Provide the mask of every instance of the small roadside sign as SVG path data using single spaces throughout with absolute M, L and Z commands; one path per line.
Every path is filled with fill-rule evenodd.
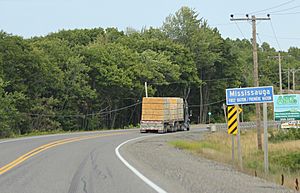
M 236 107 L 237 106 L 229 106 L 227 107 L 228 123 L 228 134 L 231 134 L 236 135 L 238 132 L 238 124 L 237 115 L 238 111 Z
M 254 87 L 240 88 L 236 88 L 226 89 L 226 104 L 229 105 L 251 104 L 258 103 L 268 103 L 273 102 L 273 86 L 267 86 L 263 87 Z
M 238 106 L 239 113 L 243 112 L 243 109 L 239 107 Z

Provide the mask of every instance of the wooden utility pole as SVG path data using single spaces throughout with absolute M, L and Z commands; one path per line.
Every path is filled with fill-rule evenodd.
M 269 17 L 265 18 L 256 18 L 256 16 L 254 15 L 250 16 L 252 17 L 250 19 L 248 14 L 246 14 L 246 18 L 234 18 L 234 15 L 231 15 L 231 21 L 252 21 L 252 36 L 253 54 L 253 61 L 254 69 L 253 73 L 254 81 L 254 87 L 258 87 L 259 86 L 258 69 L 258 59 L 257 52 L 256 29 L 256 21 L 259 20 L 270 20 L 270 15 L 268 14 L 267 16 Z M 262 136 L 261 127 L 261 115 L 260 104 L 256 104 L 256 119 L 257 133 L 258 149 L 262 150 L 262 139 L 261 134 Z
M 299 71 L 300 69 L 292 69 L 291 72 L 292 72 L 293 82 L 293 93 L 295 93 L 296 82 L 295 81 L 295 73 Z
M 292 70 L 293 84 L 293 93 L 295 93 L 295 69 Z
M 290 91 L 290 69 L 288 67 L 288 95 Z
M 279 78 L 280 90 L 280 94 L 284 93 L 283 92 L 282 85 L 282 74 L 281 59 L 284 57 L 280 55 L 282 54 L 281 53 L 279 50 L 278 55 L 279 56 L 271 56 L 269 57 L 278 59 L 279 71 Z
M 278 55 L 279 69 L 279 74 L 280 88 L 280 94 L 282 94 L 282 77 L 281 62 L 281 56 L 279 51 Z

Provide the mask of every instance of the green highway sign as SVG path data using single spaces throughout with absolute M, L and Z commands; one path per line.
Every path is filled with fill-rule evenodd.
M 274 95 L 274 113 L 275 121 L 296 120 L 300 120 L 300 95 L 298 94 L 289 94 L 285 95 Z

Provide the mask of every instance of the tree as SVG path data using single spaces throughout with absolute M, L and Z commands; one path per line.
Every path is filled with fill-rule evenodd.
M 23 99 L 24 95 L 18 92 L 9 93 L 5 92 L 5 87 L 8 86 L 8 83 L 5 83 L 1 77 L 0 80 L 0 123 L 1 121 L 0 128 L 0 137 L 9 137 L 15 134 L 19 134 L 20 132 L 19 128 L 18 127 L 18 121 L 20 121 L 20 113 L 17 109 L 16 105 L 17 101 Z
M 205 20 L 197 18 L 200 16 L 194 10 L 187 7 L 182 7 L 180 10 L 166 18 L 162 28 L 169 38 L 173 39 L 174 41 L 179 42 L 189 49 L 193 55 L 193 60 L 196 65 L 198 77 L 202 82 L 199 87 L 195 87 L 191 90 L 192 96 L 190 102 L 194 104 L 199 104 L 198 108 L 194 110 L 199 115 L 198 120 L 201 122 L 205 122 L 207 118 L 207 113 L 209 109 L 209 105 L 204 105 L 216 101 L 210 101 L 215 98 L 225 98 L 225 91 L 220 95 L 220 91 L 226 88 L 228 84 L 219 84 L 219 82 L 211 81 L 217 79 L 236 78 L 236 76 L 232 77 L 224 73 L 229 66 L 233 66 L 228 61 L 229 56 L 223 53 L 230 53 L 232 48 L 229 42 L 225 42 L 222 38 L 217 29 L 210 28 Z M 231 63 L 237 65 L 236 61 L 237 57 L 231 57 Z M 193 120 L 197 120 L 195 116 Z M 216 110 L 221 112 L 221 109 Z M 200 105 L 199 102 L 199 97 L 200 99 Z

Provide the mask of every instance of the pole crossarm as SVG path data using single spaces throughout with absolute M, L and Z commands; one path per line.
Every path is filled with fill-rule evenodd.
M 250 18 L 231 18 L 230 21 L 251 21 L 254 19 Z M 256 18 L 253 20 L 271 20 L 271 18 Z

